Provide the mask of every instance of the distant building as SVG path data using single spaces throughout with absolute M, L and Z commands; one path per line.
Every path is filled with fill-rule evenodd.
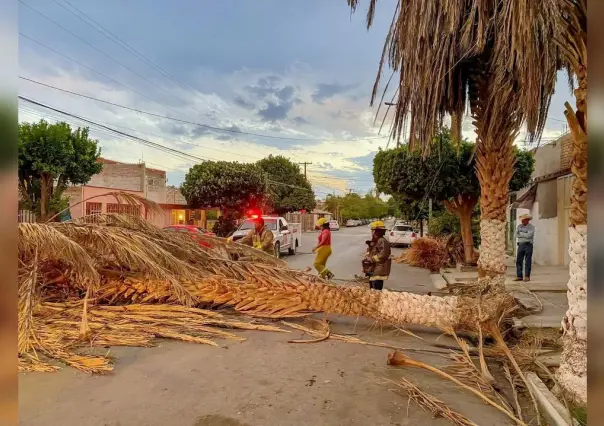
M 570 134 L 566 134 L 552 142 L 532 150 L 535 160 L 535 167 L 528 186 L 522 190 L 510 194 L 510 206 L 508 210 L 507 248 L 509 253 L 516 254 L 515 230 L 518 224 L 518 217 L 523 214 L 530 213 L 533 218 L 532 223 L 536 228 L 533 258 L 534 263 L 541 265 L 568 265 L 569 261 L 568 249 L 569 245 L 568 234 L 571 188 L 574 177 L 571 172 L 572 141 Z
M 307 232 L 314 231 L 316 222 L 320 218 L 325 218 L 328 220 L 332 220 L 332 213 L 323 210 L 315 209 L 314 211 L 302 213 L 300 212 L 293 212 L 285 214 L 285 218 L 288 222 L 295 223 L 300 223 L 302 228 L 302 232 Z
M 101 158 L 98 160 L 103 163 L 103 169 L 99 174 L 93 175 L 88 184 L 69 187 L 64 194 L 70 198 L 70 205 L 90 199 L 70 209 L 71 217 L 75 219 L 84 216 L 105 213 L 118 213 L 138 215 L 146 218 L 160 227 L 176 224 L 191 224 L 207 228 L 213 226 L 213 221 L 207 219 L 208 214 L 205 210 L 189 209 L 185 199 L 178 188 L 166 185 L 166 171 L 147 167 L 145 163 L 123 163 Z M 120 191 L 146 198 L 157 203 L 162 207 L 163 213 L 159 217 L 148 214 L 142 205 L 135 205 L 119 204 L 113 196 L 99 196 L 114 191 Z M 212 215 L 216 217 L 220 214 L 215 208 Z

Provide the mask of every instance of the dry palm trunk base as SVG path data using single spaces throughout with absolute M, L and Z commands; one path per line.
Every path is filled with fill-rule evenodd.
M 569 246 L 570 260 L 569 268 L 570 276 L 567 293 L 569 302 L 569 308 L 562 322 L 565 337 L 563 341 L 563 352 L 560 367 L 557 373 L 559 381 L 565 384 L 565 391 L 570 399 L 586 405 L 587 397 L 587 279 L 587 225 L 579 225 L 569 228 L 570 242 Z

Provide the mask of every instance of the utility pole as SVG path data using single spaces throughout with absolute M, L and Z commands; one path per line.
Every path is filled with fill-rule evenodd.
M 303 165 L 304 167 L 304 175 L 306 179 L 307 177 L 307 165 L 312 165 L 312 162 L 300 162 L 299 165 Z

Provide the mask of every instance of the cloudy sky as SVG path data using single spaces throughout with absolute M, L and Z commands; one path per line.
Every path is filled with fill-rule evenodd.
M 310 0 L 303 2 L 268 0 L 177 1 L 109 0 L 21 0 L 19 14 L 20 75 L 39 82 L 115 104 L 111 105 L 21 80 L 18 87 L 21 95 L 125 133 L 121 137 L 101 127 L 91 126 L 92 137 L 99 139 L 104 157 L 126 162 L 145 161 L 149 166 L 167 170 L 169 184 L 180 185 L 188 168 L 203 159 L 251 162 L 272 154 L 286 156 L 297 162 L 312 162 L 307 171 L 319 198 L 351 188 L 362 194 L 372 188 L 371 165 L 376 151 L 388 143 L 387 131 L 379 132 L 381 113 L 375 126 L 376 109 L 368 106 L 383 40 L 392 15 L 391 1 L 380 3 L 373 29 L 366 31 L 363 7 L 352 17 L 345 0 Z M 541 144 L 553 139 L 564 130 L 563 102 L 571 99 L 565 77 L 561 75 Z M 20 120 L 33 121 L 43 117 L 50 121 L 65 120 L 76 125 L 87 125 L 72 117 L 20 102 Z M 169 152 L 150 146 L 141 139 L 173 149 Z M 474 139 L 471 126 L 464 126 L 466 138 Z

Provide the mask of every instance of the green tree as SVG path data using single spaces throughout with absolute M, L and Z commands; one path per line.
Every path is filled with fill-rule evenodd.
M 436 135 L 431 152 L 426 157 L 418 150 L 409 151 L 409 145 L 404 145 L 399 148 L 378 152 L 374 160 L 374 179 L 380 191 L 406 201 L 401 203 L 401 211 L 411 213 L 425 212 L 428 198 L 443 203 L 447 210 L 459 218 L 461 233 L 464 244 L 465 262 L 474 262 L 474 248 L 472 232 L 472 213 L 480 197 L 480 184 L 475 171 L 476 165 L 474 153 L 474 144 L 464 141 L 453 143 L 448 129 L 443 128 Z M 531 153 L 513 148 L 516 156 L 514 179 L 510 180 L 509 191 L 519 190 L 527 184 L 534 167 L 534 159 Z
M 311 185 L 306 178 L 301 172 L 299 166 L 283 156 L 275 156 L 269 155 L 268 157 L 258 161 L 256 164 L 264 171 L 268 179 L 274 182 L 285 183 L 282 185 L 275 184 L 269 186 L 269 195 L 268 204 L 274 212 L 281 215 L 290 212 L 302 210 L 312 211 L 316 206 L 315 196 Z
M 42 120 L 36 123 L 19 123 L 18 157 L 18 168 L 19 189 L 22 202 L 22 206 L 37 213 L 40 221 L 45 221 L 53 214 L 68 206 L 68 199 L 62 196 L 64 192 L 70 184 L 86 184 L 93 175 L 99 173 L 102 169 L 102 163 L 97 161 L 101 152 L 98 146 L 98 141 L 90 139 L 88 128 L 80 128 L 73 130 L 66 122 L 59 122 L 54 125 Z
M 362 197 L 355 193 L 351 193 L 344 196 L 338 196 L 328 195 L 325 204 L 327 211 L 340 216 L 345 221 L 349 219 L 366 219 L 382 217 L 388 214 L 389 207 L 387 203 L 370 193 Z
M 262 170 L 257 165 L 222 161 L 206 161 L 193 167 L 187 172 L 184 182 L 181 187 L 181 192 L 187 201 L 188 206 L 192 208 L 209 208 L 216 207 L 220 208 L 223 214 L 215 225 L 216 233 L 220 236 L 227 236 L 235 227 L 236 220 L 242 216 L 244 212 L 250 209 L 261 209 L 265 207 L 267 196 L 267 181 Z

